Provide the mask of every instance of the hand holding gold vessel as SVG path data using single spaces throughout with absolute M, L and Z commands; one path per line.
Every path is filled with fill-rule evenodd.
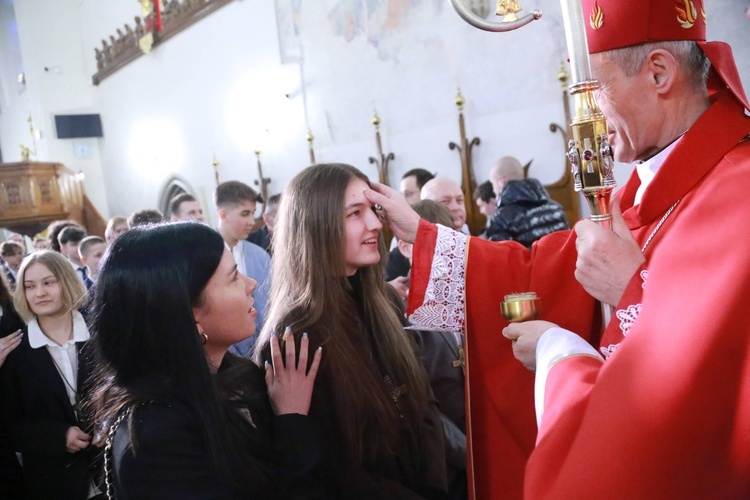
M 527 321 L 519 323 L 512 323 L 502 330 L 503 336 L 510 340 L 514 355 L 529 371 L 535 371 L 536 367 L 536 352 L 538 343 L 541 337 L 551 328 L 557 327 L 558 325 L 545 321 Z

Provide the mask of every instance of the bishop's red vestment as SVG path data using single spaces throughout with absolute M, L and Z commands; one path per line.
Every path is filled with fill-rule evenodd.
M 542 238 L 529 251 L 514 242 L 487 242 L 422 222 L 416 240 L 408 311 L 414 324 L 466 332 L 468 421 L 470 490 L 478 498 L 521 498 L 524 487 L 528 498 L 631 498 L 750 495 L 750 323 L 744 316 L 750 309 L 750 165 L 750 119 L 734 96 L 725 91 L 691 128 L 667 158 L 638 205 L 632 206 L 640 179 L 634 174 L 619 194 L 624 218 L 643 251 L 647 262 L 633 277 L 600 343 L 599 306 L 575 280 L 575 235 L 565 231 Z M 581 335 L 609 358 L 605 364 L 589 356 L 566 358 L 554 365 L 547 378 L 544 414 L 537 445 L 534 412 L 534 376 L 513 358 L 510 343 L 499 333 L 506 324 L 498 307 L 507 293 L 534 291 L 542 298 L 541 318 Z

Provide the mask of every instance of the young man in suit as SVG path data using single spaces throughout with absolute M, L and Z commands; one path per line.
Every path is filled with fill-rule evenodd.
M 79 246 L 81 242 L 87 235 L 86 231 L 80 226 L 73 225 L 64 228 L 59 234 L 58 237 L 61 252 L 68 260 L 78 276 L 85 282 L 87 274 L 86 266 L 81 262 L 79 252 Z
M 84 280 L 84 284 L 90 289 L 96 281 L 99 273 L 99 263 L 103 257 L 107 247 L 106 241 L 102 238 L 98 236 L 88 236 L 82 240 L 79 246 L 79 253 L 80 261 L 86 266 L 87 274 Z
M 172 221 L 186 221 L 193 220 L 199 222 L 204 222 L 203 210 L 195 197 L 188 193 L 181 193 L 170 200 L 170 212 Z
M 232 254 L 238 269 L 241 273 L 256 280 L 258 285 L 254 293 L 255 307 L 259 314 L 256 321 L 257 331 L 261 330 L 267 313 L 266 308 L 267 298 L 270 288 L 269 271 L 271 267 L 271 260 L 267 252 L 260 247 L 245 240 L 253 229 L 255 222 L 254 216 L 257 202 L 263 202 L 262 197 L 246 184 L 238 181 L 227 181 L 218 185 L 215 192 L 214 200 L 219 215 L 218 232 L 222 235 L 226 247 Z M 233 353 L 243 356 L 248 354 L 254 342 L 254 336 L 229 348 Z

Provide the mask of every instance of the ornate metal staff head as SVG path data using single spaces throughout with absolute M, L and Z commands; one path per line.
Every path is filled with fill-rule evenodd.
M 450 0 L 450 3 L 462 19 L 473 26 L 486 31 L 499 32 L 514 30 L 541 18 L 542 14 L 541 10 L 535 10 L 523 17 L 519 18 L 515 15 L 523 9 L 517 0 L 497 0 L 496 15 L 504 16 L 502 22 L 496 22 L 488 21 L 479 16 L 475 13 L 466 5 L 465 0 Z
M 561 0 L 566 37 L 571 66 L 572 80 L 569 90 L 575 101 L 575 114 L 571 122 L 572 138 L 569 143 L 569 150 L 567 155 L 572 167 L 575 191 L 582 191 L 588 201 L 593 220 L 607 227 L 611 226 L 610 197 L 615 184 L 613 168 L 614 162 L 613 151 L 607 140 L 607 127 L 605 118 L 596 103 L 594 92 L 599 86 L 598 82 L 592 78 L 588 52 L 586 35 L 581 0 Z M 541 11 L 536 11 L 520 19 L 514 15 L 521 9 L 516 0 L 498 0 L 497 13 L 505 16 L 503 22 L 493 23 L 484 20 L 470 11 L 461 0 L 450 0 L 454 8 L 462 18 L 477 28 L 489 31 L 506 31 L 515 29 L 525 25 L 541 16 Z

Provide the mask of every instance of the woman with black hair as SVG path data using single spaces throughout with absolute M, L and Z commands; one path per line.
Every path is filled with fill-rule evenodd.
M 11 294 L 10 288 L 4 277 L 0 275 L 0 366 L 1 368 L 6 358 L 14 349 L 20 345 L 23 334 L 22 330 L 26 325 L 13 307 L 13 297 Z
M 11 293 L 4 276 L 0 276 L 0 368 L 3 365 L 8 355 L 20 345 L 23 337 L 22 330 L 26 325 L 15 310 Z M 0 426 L 0 498 L 16 498 L 20 496 L 21 487 L 20 485 L 21 469 L 13 449 L 10 445 L 10 439 L 4 426 Z
M 105 461 L 106 491 L 110 498 L 262 498 L 315 497 L 317 489 L 309 473 L 318 459 L 317 448 L 307 429 L 307 414 L 321 351 L 316 351 L 307 372 L 307 337 L 301 337 L 299 370 L 295 365 L 293 349 L 286 353 L 286 367 L 274 339 L 272 363 L 263 368 L 227 353 L 229 346 L 254 334 L 257 312 L 253 307 L 252 293 L 258 283 L 240 274 L 220 235 L 201 223 L 181 223 L 132 229 L 116 239 L 104 259 L 94 298 L 92 339 L 97 367 L 97 384 L 91 402 L 97 429 L 106 434 Z

